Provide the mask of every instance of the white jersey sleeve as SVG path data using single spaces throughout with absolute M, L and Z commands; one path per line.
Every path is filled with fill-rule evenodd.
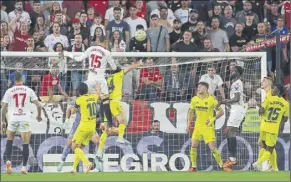
M 240 97 L 240 101 L 237 103 L 234 104 L 238 104 L 243 105 L 243 84 L 241 80 L 239 79 L 237 80 L 231 84 L 230 95 L 230 99 L 233 99 L 235 97 L 235 93 L 239 93 L 241 94 Z
M 32 104 L 31 102 L 36 100 L 38 99 L 34 91 L 28 87 L 21 85 L 23 86 L 15 86 L 7 90 L 3 98 L 2 102 L 8 104 L 8 122 L 11 121 L 21 121 L 26 122 L 30 120 Z

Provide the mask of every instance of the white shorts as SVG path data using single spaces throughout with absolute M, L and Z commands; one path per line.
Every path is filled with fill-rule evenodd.
M 98 78 L 100 79 L 90 80 L 85 81 L 85 82 L 88 86 L 89 93 L 96 92 L 96 87 L 97 83 L 100 85 L 101 89 L 101 93 L 104 94 L 109 94 L 107 83 L 105 78 Z
M 9 121 L 8 124 L 7 129 L 10 131 L 15 132 L 17 131 L 21 133 L 25 132 L 29 132 L 31 131 L 30 128 L 30 124 L 29 122 L 19 121 Z
M 231 106 L 230 114 L 227 122 L 227 126 L 235 127 L 238 128 L 241 124 L 245 116 L 245 111 L 244 107 L 237 105 L 239 106 Z

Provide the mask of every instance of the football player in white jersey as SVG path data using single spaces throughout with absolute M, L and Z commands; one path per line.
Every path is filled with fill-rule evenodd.
M 27 170 L 26 167 L 29 155 L 29 143 L 31 135 L 30 128 L 30 122 L 29 122 L 31 115 L 31 103 L 35 104 L 37 108 L 37 115 L 36 119 L 41 122 L 41 106 L 35 93 L 33 90 L 26 86 L 22 85 L 23 79 L 21 73 L 16 73 L 14 79 L 16 85 L 6 91 L 4 96 L 2 100 L 1 113 L 1 121 L 2 129 L 6 131 L 6 125 L 5 118 L 7 111 L 8 107 L 8 114 L 7 118 L 8 124 L 6 134 L 7 132 L 6 152 L 7 156 L 6 167 L 6 172 L 11 175 L 12 171 L 12 165 L 11 160 L 13 139 L 17 130 L 21 135 L 23 142 L 23 166 L 21 170 L 21 174 L 27 174 Z
M 223 164 L 223 167 L 225 171 L 232 171 L 232 166 L 237 164 L 236 157 L 236 147 L 237 149 L 236 133 L 242 122 L 244 118 L 245 114 L 245 110 L 243 104 L 244 104 L 243 99 L 243 84 L 240 78 L 243 73 L 243 68 L 239 66 L 236 66 L 234 71 L 230 77 L 231 82 L 230 95 L 230 100 L 225 100 L 220 103 L 221 104 L 231 105 L 230 114 L 227 123 L 227 136 L 228 148 L 230 155 L 229 159 Z

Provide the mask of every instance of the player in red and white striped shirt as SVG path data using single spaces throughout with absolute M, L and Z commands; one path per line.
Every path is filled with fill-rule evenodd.
M 36 105 L 38 114 L 36 119 L 41 122 L 41 106 L 35 93 L 32 89 L 26 86 L 22 85 L 23 79 L 21 73 L 16 73 L 14 78 L 15 86 L 14 86 L 6 91 L 4 96 L 2 100 L 1 113 L 1 123 L 3 131 L 6 130 L 6 126 L 5 117 L 8 109 L 8 114 L 7 118 L 8 122 L 7 131 L 6 153 L 7 155 L 6 168 L 6 172 L 11 175 L 12 171 L 12 165 L 11 160 L 13 139 L 16 131 L 20 132 L 23 142 L 23 166 L 21 170 L 21 174 L 27 174 L 27 170 L 26 167 L 29 155 L 29 143 L 31 134 L 30 129 L 31 109 L 32 103 Z

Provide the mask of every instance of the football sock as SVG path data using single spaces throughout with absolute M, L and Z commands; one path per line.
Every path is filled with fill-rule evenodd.
M 80 157 L 79 159 L 78 155 L 75 155 L 74 157 L 73 170 L 76 170 L 78 165 L 80 161 Z
M 197 160 L 196 162 L 197 156 L 197 148 L 195 148 L 191 147 L 190 153 L 190 157 L 192 165 L 192 167 L 195 167 L 196 169 L 197 164 Z
M 235 158 L 236 158 L 236 152 L 237 144 L 236 137 L 232 137 L 228 138 L 230 139 L 230 157 Z
M 216 161 L 219 165 L 221 168 L 223 164 L 220 153 L 219 152 L 216 147 L 212 152 L 212 154 Z
M 264 149 L 266 148 L 261 147 L 259 151 L 259 155 L 258 158 L 261 158 L 266 150 Z
M 277 156 L 276 149 L 274 149 L 270 157 L 270 162 L 272 166 L 273 169 L 278 169 L 277 162 Z
M 118 135 L 119 137 L 123 137 L 124 136 L 125 128 L 125 124 L 124 123 L 120 123 L 118 127 Z
M 6 154 L 7 158 L 6 159 L 7 161 L 11 161 L 12 147 L 13 141 L 11 140 L 7 140 L 6 145 Z
M 107 138 L 107 133 L 105 132 L 104 131 L 101 135 L 99 144 L 98 149 L 99 152 L 102 152 Z
M 75 153 L 84 164 L 84 165 L 88 165 L 89 163 L 89 161 L 85 155 L 82 149 L 78 148 L 77 147 L 74 151 Z
M 62 162 L 65 162 L 67 157 L 70 152 L 70 146 L 68 145 L 67 144 L 63 150 L 62 157 L 61 158 Z
M 107 119 L 108 126 L 110 129 L 113 125 L 112 118 L 112 116 L 109 103 L 107 103 L 103 104 L 105 103 L 102 104 L 103 108 L 102 109 Z
M 261 158 L 258 159 L 258 165 L 261 165 L 262 163 L 270 158 L 271 154 L 269 151 L 265 151 Z
M 23 158 L 23 166 L 27 166 L 27 163 L 29 155 L 29 144 L 23 144 L 23 152 L 22 150 Z

